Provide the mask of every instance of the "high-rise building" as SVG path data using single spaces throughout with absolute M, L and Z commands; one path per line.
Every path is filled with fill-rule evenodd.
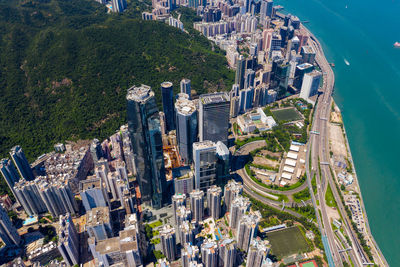
M 3 241 L 5 245 L 19 245 L 21 239 L 16 229 L 11 222 L 9 217 L 3 207 L 0 206 L 0 237 L 2 241 Z
M 313 71 L 314 67 L 312 64 L 306 63 L 302 63 L 304 64 L 297 65 L 295 71 L 294 75 L 294 79 L 293 86 L 297 89 L 301 89 L 301 87 L 305 73 L 311 73 L 309 72 Z
M 178 98 L 175 104 L 176 118 L 176 128 L 177 140 L 179 148 L 179 152 L 184 163 L 189 164 L 193 161 L 192 154 L 193 143 L 197 141 L 197 135 L 198 131 L 197 126 L 197 110 L 195 105 L 193 101 L 183 98 Z
M 270 88 L 267 92 L 266 103 L 269 104 L 275 102 L 277 98 L 277 92 L 275 90 L 271 89 Z
M 239 86 L 238 84 L 234 84 L 230 93 L 230 102 L 231 100 L 230 107 L 230 116 L 234 118 L 235 116 L 236 118 L 239 113 L 240 104 Z
M 60 217 L 60 226 L 58 236 L 58 248 L 65 262 L 69 266 L 79 265 L 79 257 L 80 253 L 79 246 L 80 242 L 79 241 L 78 234 L 73 223 L 72 218 L 70 214 L 65 215 Z
M 141 202 L 147 204 L 151 203 L 154 208 L 161 208 L 165 193 L 165 181 L 164 163 L 162 139 L 160 128 L 160 124 L 159 115 L 154 95 L 154 93 L 149 86 L 143 85 L 139 87 L 131 87 L 128 91 L 127 96 L 128 116 L 128 126 L 133 148 L 138 181 L 141 194 Z
M 34 179 L 34 175 L 29 163 L 25 156 L 25 155 L 22 149 L 19 145 L 17 145 L 11 149 L 10 154 L 15 166 L 20 174 L 21 178 L 23 178 L 27 181 L 30 181 Z
M 181 246 L 183 246 L 187 244 L 194 244 L 195 238 L 195 227 L 189 221 L 185 221 L 181 223 L 178 228 L 179 236 L 179 241 L 180 239 Z
M 312 46 L 302 46 L 301 49 L 301 54 L 303 63 L 305 63 L 314 64 L 315 58 L 316 53 Z
M 190 244 L 186 243 L 181 250 L 181 257 L 182 267 L 191 267 L 190 263 L 197 263 L 197 262 L 199 258 L 199 248 Z
M 229 120 L 230 102 L 228 94 L 223 92 L 216 92 L 218 93 L 204 94 L 200 96 L 199 111 L 199 129 L 200 141 L 209 140 L 215 142 L 221 141 L 227 145 L 228 132 L 229 126 Z
M 172 196 L 172 205 L 175 218 L 175 223 L 177 223 L 177 211 L 179 207 L 184 206 L 185 208 L 186 204 L 186 195 L 181 193 L 177 193 Z
M 255 71 L 251 69 L 247 69 L 245 73 L 244 89 L 246 89 L 250 87 L 254 87 L 255 73 Z
M 118 12 L 116 13 L 122 12 L 126 9 L 127 5 L 126 0 L 112 0 L 112 11 L 114 12 Z
M 106 239 L 113 236 L 112 223 L 110 217 L 110 212 L 108 207 L 97 207 L 99 208 L 94 208 L 88 211 L 85 216 L 85 229 L 89 236 L 90 237 L 95 237 L 97 241 Z
M 270 246 L 268 240 L 254 239 L 251 243 L 249 249 L 248 248 L 247 262 L 246 267 L 260 267 L 262 266 L 264 261 L 267 257 L 269 253 L 270 249 Z
M 0 171 L 7 184 L 12 192 L 13 192 L 14 196 L 16 196 L 14 190 L 14 184 L 18 182 L 19 180 L 19 176 L 17 171 L 11 160 L 7 159 L 1 159 L 0 164 Z M 17 198 L 18 202 L 20 201 Z
M 257 230 L 258 224 L 261 218 L 261 215 L 259 211 L 254 211 L 256 212 L 251 212 L 248 214 L 244 214 L 240 220 L 239 222 L 238 229 L 236 237 L 237 237 L 238 248 L 242 249 L 244 251 L 248 251 L 250 244 L 257 232 Z
M 190 193 L 190 206 L 192 214 L 192 221 L 194 221 L 197 223 L 202 221 L 203 220 L 204 206 L 204 202 L 203 198 L 204 196 L 204 192 L 200 190 L 195 190 Z
M 322 73 L 316 70 L 313 71 L 304 75 L 301 89 L 300 93 L 300 97 L 307 100 L 308 98 L 317 94 L 320 84 L 322 76 Z
M 246 61 L 242 55 L 240 55 L 237 61 L 236 70 L 235 80 L 235 84 L 238 84 L 240 89 L 243 89 L 244 87 L 244 78 L 246 67 Z
M 189 194 L 194 188 L 194 176 L 193 171 L 190 166 L 181 166 L 183 167 L 174 168 L 172 171 L 173 178 L 174 180 L 174 184 L 175 194 Z
M 251 203 L 248 198 L 239 195 L 232 201 L 230 209 L 230 222 L 229 224 L 232 229 L 237 229 L 240 221 L 243 215 L 248 211 L 249 211 Z
M 182 79 L 180 83 L 180 92 L 183 93 L 187 94 L 190 100 L 191 98 L 191 80 L 184 78 L 186 79 Z
M 236 241 L 232 239 L 223 239 L 219 244 L 219 266 L 224 267 L 233 267 L 237 265 L 236 262 Z
M 162 249 L 163 253 L 169 261 L 174 261 L 176 256 L 176 238 L 175 229 L 169 225 L 165 225 L 159 232 L 161 241 Z
M 218 141 L 216 145 L 217 165 L 217 180 L 220 181 L 224 181 L 230 178 L 230 152 L 226 145 L 220 141 Z
M 207 202 L 208 212 L 211 217 L 215 220 L 219 219 L 221 214 L 221 200 L 222 192 L 221 188 L 214 185 L 207 190 Z
M 14 190 L 16 197 L 20 202 L 20 203 L 26 212 L 29 216 L 38 215 L 47 211 L 46 205 L 43 201 L 38 189 L 34 181 L 28 181 L 21 179 L 17 184 L 16 182 L 14 186 Z
M 261 21 L 264 21 L 266 17 L 272 18 L 272 13 L 273 1 L 271 0 L 262 0 L 261 2 L 260 13 L 260 17 Z
M 95 178 L 97 179 L 92 179 L 84 180 L 80 182 L 80 194 L 82 201 L 82 203 L 86 211 L 88 211 L 94 208 L 99 207 L 105 207 L 110 204 L 109 203 L 108 195 L 104 187 L 103 188 L 103 183 L 101 179 L 99 178 Z
M 193 156 L 195 176 L 195 189 L 205 190 L 215 183 L 216 179 L 216 165 L 217 161 L 216 150 L 216 144 L 211 141 L 205 141 L 201 142 L 197 142 L 193 144 Z
M 93 140 L 90 146 L 90 152 L 92 156 L 93 162 L 96 163 L 103 157 L 103 153 L 100 141 L 97 139 L 93 139 Z
M 202 243 L 201 248 L 201 256 L 204 267 L 213 267 L 218 266 L 218 246 L 216 242 L 212 240 L 206 240 Z
M 192 213 L 191 210 L 183 206 L 181 206 L 177 208 L 176 215 L 176 227 L 179 228 L 179 227 L 182 223 L 186 221 L 190 221 L 192 217 Z
M 175 129 L 175 117 L 174 113 L 173 92 L 173 84 L 170 82 L 165 82 L 161 83 L 161 93 L 162 97 L 163 111 L 165 115 L 166 124 L 166 128 L 167 132 L 168 132 Z
M 224 206 L 226 211 L 230 211 L 230 206 L 234 199 L 242 193 L 243 189 L 243 185 L 239 183 L 234 180 L 229 180 L 227 184 L 225 185 L 224 190 Z

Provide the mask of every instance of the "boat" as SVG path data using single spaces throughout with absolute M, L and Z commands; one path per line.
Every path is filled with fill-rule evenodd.
M 334 69 L 335 65 L 334 63 L 333 63 L 329 63 L 331 67 L 333 67 Z
M 399 48 L 400 48 L 400 42 L 395 42 L 394 45 L 394 47 Z
M 346 4 L 345 8 L 347 9 L 348 7 Z
M 345 63 L 348 67 L 350 65 L 349 61 L 345 59 L 344 60 Z

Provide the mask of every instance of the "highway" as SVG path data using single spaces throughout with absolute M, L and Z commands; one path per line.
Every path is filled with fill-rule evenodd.
M 344 207 L 337 190 L 335 181 L 331 174 L 330 165 L 325 165 L 318 166 L 320 162 L 330 162 L 328 132 L 328 122 L 325 118 L 329 118 L 332 101 L 332 95 L 334 84 L 334 74 L 330 66 L 325 57 L 321 47 L 316 38 L 309 32 L 311 37 L 309 41 L 309 45 L 313 46 L 316 52 L 316 61 L 323 73 L 323 84 L 322 88 L 323 94 L 319 96 L 315 109 L 312 127 L 311 131 L 319 132 L 319 134 L 312 134 L 308 144 L 307 160 L 311 156 L 311 162 L 312 172 L 307 167 L 308 182 L 311 187 L 312 175 L 316 174 L 317 188 L 317 196 L 320 206 L 317 205 L 315 196 L 313 196 L 313 202 L 316 209 L 320 208 L 321 212 L 322 218 L 318 218 L 321 230 L 321 234 L 326 237 L 327 241 L 325 245 L 328 255 L 329 266 L 343 266 L 342 259 L 339 253 L 340 246 L 337 242 L 328 217 L 326 212 L 325 199 L 325 195 L 328 184 L 329 184 L 337 204 L 337 207 L 344 220 L 342 225 L 346 233 L 350 238 L 353 247 L 348 252 L 352 262 L 356 266 L 364 266 L 368 261 L 356 236 L 351 227 L 351 223 L 346 214 Z M 319 177 L 319 168 L 321 168 L 322 177 Z

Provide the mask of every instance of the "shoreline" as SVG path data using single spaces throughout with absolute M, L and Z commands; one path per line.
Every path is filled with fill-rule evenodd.
M 348 138 L 343 119 L 343 117 L 340 110 L 340 114 L 342 118 L 343 131 L 347 150 L 349 160 L 352 165 L 354 178 L 359 192 L 357 193 L 359 194 L 364 216 L 364 223 L 367 229 L 368 239 L 373 243 L 376 253 L 380 260 L 385 266 L 389 266 L 389 265 L 384 255 L 380 249 L 371 231 L 368 219 L 367 212 L 365 208 L 364 201 L 362 195 L 360 184 L 358 178 L 349 143 Z M 302 24 L 301 26 L 307 31 L 313 41 L 317 43 L 321 51 L 323 58 L 329 63 L 323 51 L 323 49 L 320 43 L 316 37 L 307 27 Z M 334 88 L 333 86 L 331 94 L 332 99 L 330 103 L 334 103 L 335 106 L 337 106 L 333 96 Z M 333 85 L 335 80 L 335 75 L 331 66 L 329 64 L 329 69 L 332 71 Z M 335 175 L 334 179 L 337 180 L 335 171 L 334 173 Z

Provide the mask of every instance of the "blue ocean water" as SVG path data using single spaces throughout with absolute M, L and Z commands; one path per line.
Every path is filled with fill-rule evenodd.
M 334 62 L 336 66 L 334 70 L 336 80 L 334 97 L 342 112 L 359 181 L 373 235 L 390 265 L 395 266 L 400 266 L 400 84 L 400 50 L 392 47 L 396 41 L 400 42 L 400 0 L 385 0 L 381 1 L 363 0 L 278 0 L 274 3 L 285 6 L 285 11 L 296 15 L 303 21 L 310 21 L 305 25 L 314 33 L 321 43 L 329 62 Z M 349 65 L 345 64 L 347 60 Z

